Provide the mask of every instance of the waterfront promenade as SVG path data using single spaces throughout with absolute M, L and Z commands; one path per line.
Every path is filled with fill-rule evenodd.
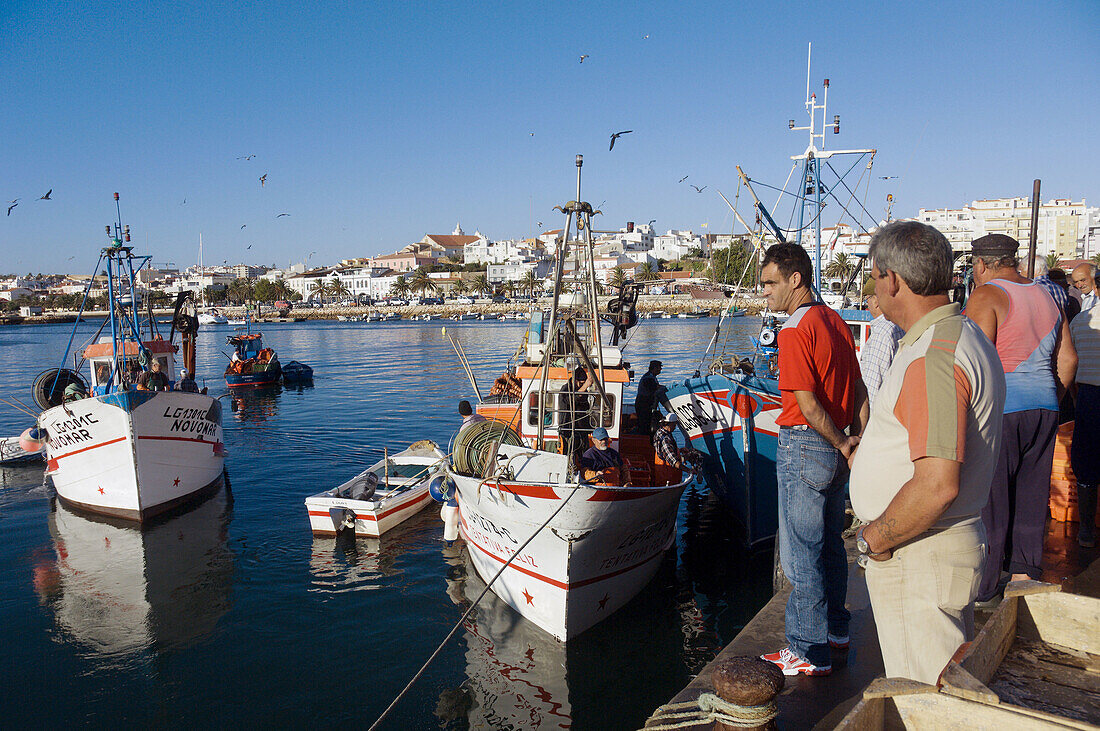
M 857 551 L 853 537 L 846 540 L 849 566 L 847 605 L 851 613 L 850 647 L 847 652 L 833 651 L 833 673 L 824 677 L 794 676 L 785 678 L 785 684 L 777 699 L 779 715 L 776 721 L 780 728 L 834 728 L 857 703 L 869 683 L 885 673 L 863 570 L 856 564 Z M 784 612 L 790 589 L 789 585 L 778 592 L 696 678 L 670 700 L 670 704 L 696 700 L 702 693 L 714 693 L 713 676 L 716 668 L 725 660 L 741 656 L 755 657 L 785 645 Z M 1061 586 L 1065 592 L 1100 598 L 1100 560 L 1095 549 L 1082 549 L 1075 541 L 1075 526 L 1049 519 L 1044 547 L 1042 581 Z M 992 610 L 977 610 L 976 615 L 976 630 L 980 630 Z

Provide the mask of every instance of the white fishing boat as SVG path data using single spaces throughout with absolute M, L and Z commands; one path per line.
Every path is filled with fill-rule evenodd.
M 575 238 L 557 244 L 553 297 L 550 313 L 532 312 L 521 363 L 514 372 L 522 387 L 520 401 L 478 405 L 478 413 L 490 419 L 464 427 L 455 438 L 450 476 L 453 486 L 453 511 L 444 506 L 444 517 L 456 520 L 478 573 L 497 595 L 528 620 L 563 641 L 580 634 L 627 603 L 652 579 L 664 552 L 674 542 L 678 501 L 690 478 L 656 458 L 649 437 L 632 435 L 633 413 L 623 411 L 624 388 L 631 378 L 618 346 L 601 343 L 594 268 L 590 203 L 571 201 L 561 208 L 567 216 L 565 231 L 580 230 Z M 596 485 L 584 482 L 569 452 L 587 449 L 592 428 L 603 427 L 631 468 Z M 582 367 L 592 390 L 581 396 L 568 378 Z M 610 341 L 617 344 L 620 331 L 614 330 Z M 578 194 L 581 159 L 578 155 Z
M 353 529 L 356 536 L 377 537 L 409 518 L 431 502 L 428 492 L 430 479 L 444 471 L 445 456 L 434 442 L 423 440 L 396 454 L 387 456 L 358 475 L 339 486 L 306 498 L 305 502 L 312 532 L 316 535 L 335 535 L 342 530 Z
M 247 318 L 241 317 L 243 318 L 230 318 L 226 320 L 226 324 L 233 326 L 245 326 L 248 322 Z
M 184 368 L 194 373 L 194 345 L 198 324 L 188 292 L 178 297 L 171 331 L 166 340 L 157 332 L 155 320 L 143 317 L 130 303 L 141 301 L 136 290 L 137 272 L 149 262 L 150 256 L 135 256 L 129 243 L 129 231 L 118 223 L 109 246 L 103 249 L 95 273 L 103 266 L 107 275 L 110 335 L 77 351 L 78 367 L 49 369 L 37 377 L 33 389 L 35 401 L 43 410 L 38 419 L 38 430 L 44 430 L 47 470 L 61 501 L 92 512 L 142 521 L 215 490 L 222 482 L 224 451 L 221 403 L 206 394 L 171 390 L 145 390 L 146 384 L 156 386 L 157 377 L 150 378 L 154 363 L 158 364 L 163 384 L 170 386 L 179 347 L 172 342 L 175 329 L 181 330 Z M 90 390 L 79 370 L 84 362 L 90 367 Z M 67 348 L 61 362 L 66 364 L 71 348 Z
M 458 321 L 470 320 L 474 320 L 479 319 L 479 314 L 473 311 L 469 311 L 465 313 L 459 313 L 453 316 L 452 315 L 452 319 Z

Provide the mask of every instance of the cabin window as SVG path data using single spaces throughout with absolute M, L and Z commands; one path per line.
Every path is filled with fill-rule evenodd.
M 538 427 L 539 403 L 538 392 L 532 392 L 528 394 L 527 409 L 527 425 L 533 427 Z M 543 426 L 551 426 L 554 424 L 554 411 L 553 394 L 544 394 L 542 399 L 543 403 Z
M 610 429 L 614 426 L 616 410 L 615 405 L 615 395 L 608 393 L 606 400 L 602 398 L 597 394 L 592 395 L 591 421 L 594 427 L 597 425 Z

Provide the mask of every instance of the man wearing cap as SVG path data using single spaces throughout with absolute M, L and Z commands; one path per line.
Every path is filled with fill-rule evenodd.
M 995 346 L 1005 375 L 1006 389 L 1000 453 L 992 480 L 989 499 L 982 513 L 990 550 L 977 596 L 980 602 L 990 602 L 999 594 L 1001 570 L 1007 566 L 1012 581 L 1040 578 L 1054 444 L 1061 395 L 1073 382 L 1078 360 L 1063 312 L 1044 287 L 1020 275 L 1017 270 L 1018 241 L 1004 234 L 991 234 L 972 241 L 974 281 L 978 284 L 967 305 L 966 315 L 977 324 Z
M 195 381 L 190 375 L 187 369 L 185 368 L 180 370 L 180 377 L 175 386 L 175 390 L 183 392 L 198 393 L 199 390 Z
M 640 378 L 635 404 L 635 410 L 638 422 L 638 429 L 637 433 L 649 435 L 652 431 L 652 418 L 657 408 L 658 403 L 662 404 L 671 412 L 671 405 L 668 400 L 666 394 L 667 389 L 658 382 L 657 377 L 662 372 L 662 362 L 658 360 L 652 360 L 646 373 Z
M 845 606 L 848 569 L 842 534 L 845 518 L 845 484 L 848 474 L 847 459 L 859 440 L 868 410 L 851 331 L 836 312 L 814 298 L 812 264 L 806 250 L 796 243 L 773 244 L 764 255 L 761 277 L 769 308 L 790 314 L 778 335 L 779 387 L 782 407 L 778 420 L 777 476 L 779 499 L 779 550 L 782 567 L 793 588 L 784 615 L 787 647 L 761 657 L 779 666 L 785 675 L 825 675 L 831 672 L 830 644 L 840 648 L 847 647 L 850 615 Z
M 866 559 L 866 579 L 887 677 L 906 677 L 932 685 L 959 645 L 974 636 L 973 604 L 986 553 L 981 513 L 997 458 L 1005 391 L 1004 376 L 994 347 L 975 324 L 961 315 L 960 306 L 948 298 L 954 256 L 950 245 L 939 230 L 915 221 L 902 221 L 881 227 L 871 240 L 870 253 L 879 302 L 886 316 L 906 330 L 897 353 L 882 383 L 852 465 L 850 492 L 853 509 L 864 524 L 857 534 L 857 548 Z
M 671 412 L 658 421 L 658 427 L 652 438 L 652 443 L 658 457 L 667 464 L 678 469 L 683 469 L 684 465 L 680 455 L 679 448 L 675 440 L 674 433 L 679 424 L 679 418 L 675 412 Z
M 867 309 L 874 318 L 870 325 L 870 333 L 860 353 L 860 369 L 867 392 L 868 403 L 873 406 L 874 398 L 893 359 L 904 332 L 897 325 L 886 318 L 879 305 L 879 301 L 875 291 L 876 281 L 872 276 L 864 287 Z
M 592 431 L 593 446 L 584 453 L 580 461 L 582 476 L 585 482 L 604 482 L 608 480 L 615 469 L 619 472 L 620 481 L 625 488 L 631 486 L 629 463 L 611 445 L 609 434 L 605 428 L 599 427 Z
M 1070 278 L 1073 285 L 1081 294 L 1081 312 L 1085 312 L 1096 306 L 1098 299 L 1096 288 L 1096 280 L 1097 268 L 1094 264 L 1086 262 L 1078 265 L 1071 271 Z

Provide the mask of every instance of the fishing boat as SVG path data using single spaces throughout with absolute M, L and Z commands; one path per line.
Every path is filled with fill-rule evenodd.
M 198 313 L 198 322 L 202 325 L 220 325 L 229 324 L 229 320 L 216 308 L 211 308 Z
M 702 357 L 706 370 L 669 387 L 667 397 L 687 432 L 690 445 L 704 454 L 704 476 L 709 488 L 719 494 L 732 508 L 742 525 L 741 541 L 750 547 L 772 541 L 778 528 L 778 490 L 776 474 L 778 431 L 776 420 L 782 410 L 778 382 L 777 334 L 783 318 L 766 312 L 752 353 L 734 352 L 730 319 L 737 316 L 726 308 Z M 846 201 L 837 199 L 835 193 L 856 190 L 865 179 L 849 185 L 839 173 L 836 180 L 822 181 L 823 168 L 834 173 L 833 159 L 853 159 L 846 175 L 857 169 L 868 180 L 876 149 L 825 150 L 827 80 L 822 104 L 810 92 L 808 79 L 806 107 L 810 119 L 808 126 L 789 125 L 792 130 L 810 132 L 810 144 L 800 155 L 792 156 L 796 191 L 780 193 L 794 200 L 793 229 L 782 229 L 754 191 L 751 180 L 737 166 L 738 177 L 753 198 L 760 224 L 750 227 L 727 199 L 736 219 L 750 231 L 757 256 L 768 243 L 794 241 L 804 246 L 803 233 L 812 229 L 815 234 L 810 257 L 814 265 L 814 289 L 821 292 L 822 248 L 822 212 L 828 198 L 846 212 Z M 869 334 L 871 314 L 860 310 L 840 310 L 840 315 L 851 328 L 858 353 Z M 830 125 L 839 133 L 839 114 Z M 866 234 L 867 230 L 858 219 L 851 219 Z M 859 272 L 854 270 L 848 284 Z
M 478 313 L 471 311 L 466 311 L 468 312 L 455 314 L 452 319 L 457 321 L 474 320 L 479 319 L 480 315 Z
M 442 490 L 445 520 L 455 520 L 480 577 L 520 615 L 564 642 L 605 619 L 633 598 L 651 579 L 675 538 L 678 501 L 691 476 L 659 461 L 647 436 L 634 435 L 634 414 L 623 409 L 624 390 L 631 376 L 618 345 L 620 327 L 613 328 L 609 343 L 602 343 L 593 260 L 592 205 L 579 199 L 582 158 L 578 154 L 578 198 L 558 208 L 566 214 L 565 231 L 572 233 L 557 244 L 552 302 L 549 312 L 533 310 L 515 374 L 522 397 L 515 402 L 502 395 L 493 403 L 480 403 L 476 410 L 488 420 L 463 427 L 455 437 L 448 475 L 454 491 Z M 601 483 L 585 483 L 574 454 L 588 448 L 592 428 L 603 428 L 631 468 Z M 575 374 L 582 368 L 591 391 L 578 395 Z M 461 349 L 456 346 L 468 375 L 473 375 Z
M 377 537 L 406 520 L 432 502 L 429 493 L 429 482 L 438 474 L 443 473 L 447 457 L 431 440 L 423 440 L 394 455 L 388 455 L 350 480 L 332 489 L 307 497 L 305 502 L 312 532 L 316 535 L 334 535 L 343 530 L 352 530 L 356 536 Z
M 169 382 L 176 369 L 176 358 L 182 347 L 182 366 L 194 373 L 196 333 L 199 327 L 189 292 L 177 297 L 172 329 L 164 338 L 149 310 L 142 318 L 137 273 L 152 257 L 134 255 L 130 244 L 129 228 L 118 223 L 108 230 L 110 245 L 103 249 L 93 273 L 106 272 L 109 315 L 88 346 L 74 350 L 75 325 L 59 367 L 38 375 L 32 393 L 42 412 L 38 418 L 38 431 L 44 431 L 47 470 L 59 498 L 70 506 L 140 522 L 214 491 L 221 483 L 224 463 L 221 404 L 209 395 L 175 390 L 144 390 L 145 384 L 155 385 L 166 375 Z M 79 373 L 85 363 L 91 371 L 89 382 Z M 70 352 L 74 352 L 74 368 L 65 368 Z M 151 378 L 155 362 L 162 376 Z M 90 301 L 86 290 L 81 312 Z M 173 343 L 178 329 L 181 343 Z M 109 335 L 99 337 L 109 325 Z
M 228 387 L 257 387 L 268 386 L 278 383 L 281 377 L 281 365 L 274 350 L 264 346 L 261 332 L 252 333 L 246 325 L 246 330 L 227 337 L 227 343 L 235 348 L 225 372 L 226 383 Z
M 682 319 L 701 318 L 710 317 L 710 311 L 706 309 L 694 309 L 692 310 L 679 313 L 678 317 Z

